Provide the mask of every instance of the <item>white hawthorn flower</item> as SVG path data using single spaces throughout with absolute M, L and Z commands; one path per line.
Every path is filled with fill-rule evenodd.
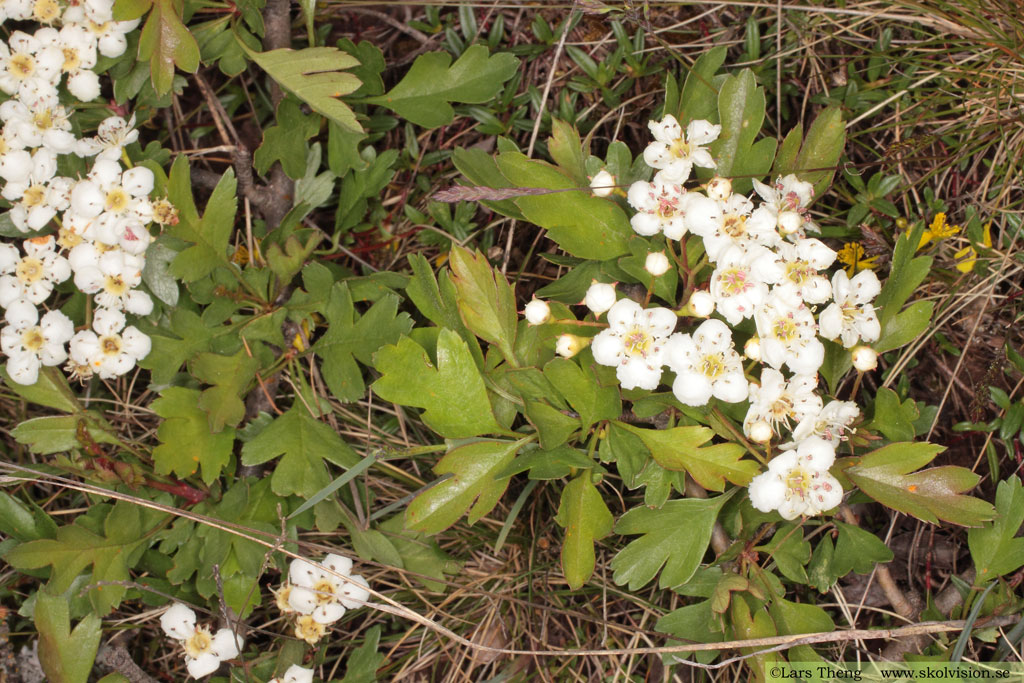
M 98 308 L 95 313 L 91 330 L 80 331 L 71 338 L 69 346 L 69 357 L 78 366 L 89 366 L 93 372 L 102 379 L 112 379 L 128 372 L 151 351 L 151 341 L 149 337 L 132 326 L 125 327 L 126 320 L 123 313 L 117 310 L 105 308 Z
M 144 260 L 140 257 L 113 248 L 101 253 L 92 243 L 83 243 L 73 249 L 69 256 L 69 260 L 74 272 L 74 284 L 85 294 L 95 294 L 96 303 L 101 307 L 127 311 L 137 315 L 148 315 L 153 310 L 153 302 L 149 295 L 135 288 L 141 283 Z
M 0 348 L 8 357 L 6 368 L 11 379 L 19 384 L 32 385 L 37 381 L 40 365 L 55 366 L 63 362 L 67 357 L 65 346 L 74 333 L 74 324 L 61 312 L 56 310 L 48 312 L 40 320 L 34 305 L 23 299 L 11 303 L 5 314 L 5 318 L 10 324 L 0 331 Z
M 314 675 L 314 670 L 304 668 L 298 665 L 291 665 L 286 671 L 282 677 L 276 677 L 267 682 L 269 683 L 312 683 Z
M 858 340 L 869 342 L 877 341 L 880 335 L 880 326 L 872 302 L 880 291 L 881 286 L 876 275 L 870 270 L 863 270 L 851 280 L 842 268 L 834 274 L 832 281 L 832 292 L 834 303 L 829 305 L 819 316 L 820 333 L 822 337 L 832 340 L 840 339 L 844 347 L 849 348 L 857 344 Z
M 741 357 L 735 351 L 729 327 L 721 321 L 712 319 L 702 323 L 693 334 L 673 334 L 666 344 L 666 359 L 668 366 L 677 374 L 672 389 L 677 399 L 686 405 L 695 406 L 706 405 L 712 396 L 726 402 L 737 403 L 746 399 L 748 395 L 748 383 L 744 376 Z
M 630 223 L 635 232 L 643 236 L 652 236 L 662 231 L 668 239 L 680 240 L 686 232 L 683 210 L 683 201 L 687 194 L 680 184 L 664 182 L 656 178 L 654 182 L 638 181 L 632 184 L 627 193 L 627 202 L 638 212 L 630 218 Z
M 832 400 L 821 411 L 814 415 L 806 417 L 794 428 L 792 437 L 794 441 L 779 447 L 784 448 L 792 448 L 800 442 L 813 436 L 819 437 L 827 441 L 834 447 L 838 446 L 841 441 L 845 439 L 845 431 L 861 414 L 855 402 Z
M 136 141 L 139 135 L 138 131 L 134 129 L 135 123 L 135 114 L 127 121 L 118 116 L 109 117 L 100 123 L 94 138 L 83 138 L 79 140 L 77 153 L 83 156 L 91 156 L 95 155 L 97 159 L 116 160 L 120 159 L 124 147 Z
M 794 243 L 782 242 L 776 248 L 781 258 L 783 277 L 772 291 L 783 298 L 792 306 L 798 306 L 803 303 L 818 304 L 826 302 L 832 295 L 832 289 L 827 277 L 820 272 L 830 267 L 836 258 L 836 253 L 817 239 L 802 239 Z
M 56 154 L 51 150 L 40 148 L 33 153 L 29 172 L 24 180 L 8 182 L 0 193 L 4 198 L 13 203 L 10 216 L 16 227 L 23 232 L 42 229 L 59 212 L 67 208 L 71 181 L 67 178 L 55 176 L 57 168 Z
M 817 337 L 817 325 L 809 308 L 803 305 L 795 307 L 790 305 L 782 298 L 772 293 L 757 310 L 754 317 L 760 342 L 762 360 L 775 369 L 780 369 L 784 363 L 796 374 L 815 375 L 824 360 L 824 346 Z
M 601 283 L 594 280 L 588 289 L 582 302 L 589 309 L 598 316 L 607 311 L 616 303 L 616 294 L 614 284 Z
M 813 184 L 799 180 L 795 175 L 791 174 L 777 179 L 774 185 L 766 185 L 753 179 L 754 189 L 765 202 L 754 211 L 749 220 L 758 230 L 777 229 L 783 234 L 803 238 L 806 231 L 819 232 L 819 228 L 810 220 L 807 207 L 813 198 Z
M 63 107 L 55 104 L 50 106 L 48 102 L 39 107 L 31 109 L 16 98 L 0 104 L 0 116 L 5 122 L 5 128 L 12 131 L 15 142 L 21 147 L 32 148 L 43 147 L 57 154 L 68 154 L 75 150 L 77 141 L 73 133 L 68 111 Z
M 732 247 L 739 247 L 745 249 L 752 245 L 758 245 L 773 248 L 781 244 L 781 239 L 774 229 L 764 230 L 750 224 L 748 220 L 754 206 L 744 195 L 734 194 L 725 200 L 718 202 L 721 207 L 721 220 L 713 224 L 709 223 L 703 232 L 693 231 L 701 234 L 709 260 L 716 263 L 725 251 Z
M 705 146 L 715 141 L 721 132 L 721 126 L 712 124 L 705 120 L 697 120 L 690 122 L 684 134 L 678 121 L 671 115 L 667 115 L 659 122 L 649 121 L 649 128 L 655 141 L 649 144 L 642 155 L 648 166 L 659 170 L 655 177 L 670 183 L 685 183 L 689 178 L 694 165 L 706 168 L 715 168 L 716 164 Z
M 63 23 L 78 23 L 85 26 L 97 42 L 97 47 L 100 54 L 106 57 L 119 57 L 127 48 L 126 34 L 131 31 L 139 24 L 139 20 L 123 21 L 111 21 L 112 13 L 105 9 L 87 8 L 84 3 L 71 4 L 64 12 Z
M 8 244 L 0 245 L 0 306 L 6 307 L 15 300 L 23 298 L 35 305 L 40 304 L 49 297 L 55 285 L 68 279 L 71 274 L 71 268 L 67 260 L 56 252 L 55 238 L 51 235 L 28 239 L 23 242 L 25 256 L 20 259 L 16 248 Z
M 551 317 L 550 305 L 544 300 L 533 298 L 524 308 L 523 314 L 529 325 L 538 325 L 546 323 Z
M 794 424 L 819 413 L 823 406 L 822 398 L 815 393 L 818 382 L 816 375 L 794 375 L 788 382 L 780 372 L 772 368 L 762 368 L 759 384 L 750 383 L 750 405 L 743 423 L 744 434 L 752 438 L 755 425 L 762 423 L 768 424 L 774 434 L 779 435 L 782 428 L 789 428 Z
M 591 179 L 590 185 L 592 193 L 598 197 L 606 197 L 612 194 L 615 188 L 616 182 L 615 176 L 603 169 Z
M 87 218 L 94 218 L 104 212 L 135 217 L 144 222 L 148 222 L 152 217 L 152 207 L 147 197 L 152 192 L 154 184 L 153 172 L 145 167 L 139 166 L 123 171 L 119 163 L 112 160 L 102 159 L 96 161 L 87 179 L 77 182 L 71 193 L 71 208 L 74 213 Z
M 703 237 L 713 232 L 721 226 L 724 220 L 723 207 L 721 203 L 698 192 L 688 192 L 680 206 L 684 219 L 684 225 L 686 230 Z
M 289 581 L 291 588 L 288 595 L 288 605 L 301 614 L 310 615 L 315 622 L 321 624 L 330 624 L 341 618 L 347 609 L 351 609 L 362 605 L 369 596 L 366 580 L 359 576 L 350 576 L 352 565 L 352 559 L 340 555 L 328 554 L 320 565 L 300 559 L 293 560 L 289 569 Z
M 223 661 L 232 659 L 238 655 L 243 645 L 243 639 L 228 628 L 222 628 L 212 635 L 208 628 L 196 624 L 196 613 L 182 603 L 174 603 L 161 617 L 161 626 L 164 632 L 173 639 L 180 641 L 185 651 L 186 667 L 191 676 L 198 679 L 215 672 Z
M 631 299 L 621 299 L 615 303 L 607 313 L 608 327 L 593 338 L 592 349 L 595 361 L 603 365 L 616 368 L 616 375 L 623 389 L 639 388 L 649 390 L 657 388 L 661 378 L 666 341 L 676 325 L 677 317 L 673 311 L 665 308 L 644 309 Z
M 781 276 L 781 268 L 774 253 L 765 248 L 755 246 L 748 250 L 730 248 L 723 253 L 710 279 L 710 292 L 715 299 L 717 309 L 731 325 L 737 325 L 745 318 L 753 317 L 757 307 L 763 303 L 769 292 L 769 284 L 774 284 Z
M 801 442 L 797 449 L 784 452 L 769 462 L 767 471 L 755 477 L 748 486 L 751 505 L 763 512 L 777 510 L 784 519 L 791 520 L 803 515 L 812 516 L 836 507 L 842 501 L 843 491 L 841 485 L 828 471 L 835 459 L 834 449 L 828 442 L 816 437 L 811 437 Z

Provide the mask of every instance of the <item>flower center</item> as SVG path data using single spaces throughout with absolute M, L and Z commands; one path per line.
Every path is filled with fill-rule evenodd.
M 311 589 L 316 595 L 317 604 L 327 604 L 335 601 L 334 587 L 329 579 L 325 577 L 316 582 Z
M 110 335 L 101 337 L 100 336 L 99 343 L 101 351 L 104 355 L 111 356 L 117 355 L 121 352 L 122 342 L 120 335 Z
M 104 289 L 106 293 L 119 297 L 123 295 L 129 288 L 124 279 L 119 275 L 107 275 L 104 284 Z
M 672 156 L 678 159 L 684 159 L 690 157 L 691 153 L 691 146 L 681 137 L 672 142 L 669 147 L 669 151 Z
M 657 215 L 662 218 L 667 219 L 674 217 L 677 212 L 678 206 L 678 200 L 663 195 L 658 197 L 658 202 Z
M 53 126 L 54 120 L 52 112 L 49 108 L 38 112 L 33 115 L 33 122 L 37 129 L 44 131 L 48 130 Z
M 108 192 L 106 197 L 105 206 L 106 210 L 111 212 L 118 213 L 124 211 L 128 204 L 129 200 L 129 195 L 121 187 L 117 187 Z
M 16 265 L 15 273 L 20 282 L 27 285 L 35 282 L 41 279 L 44 274 L 44 268 L 41 260 L 31 257 L 25 257 Z
M 722 285 L 723 294 L 726 296 L 733 296 L 741 294 L 745 292 L 753 286 L 747 279 L 748 275 L 747 271 L 741 268 L 731 268 L 722 271 L 720 280 Z
M 797 495 L 802 501 L 806 499 L 813 482 L 813 474 L 804 468 L 798 466 L 791 469 L 786 477 L 787 499 Z
M 49 23 L 56 19 L 60 13 L 60 7 L 57 0 L 36 0 L 33 10 L 33 18 L 42 23 Z
M 45 186 L 39 185 L 33 185 L 24 191 L 21 201 L 23 205 L 30 208 L 41 205 L 44 203 L 46 192 Z
M 187 655 L 192 659 L 196 659 L 210 650 L 212 643 L 212 638 L 209 632 L 205 627 L 197 626 L 194 632 L 184 643 L 184 647 Z
M 812 277 L 816 273 L 806 261 L 797 260 L 786 264 L 786 276 L 789 280 L 798 285 L 802 285 Z
M 726 367 L 724 357 L 722 353 L 715 353 L 703 356 L 700 365 L 701 372 L 709 379 L 713 380 L 725 373 Z
M 83 237 L 74 231 L 67 228 L 60 228 L 58 232 L 57 245 L 63 249 L 69 250 L 83 242 Z
M 637 356 L 646 357 L 652 343 L 652 338 L 642 328 L 636 327 L 628 332 L 624 337 L 624 341 L 625 351 L 631 356 Z
M 78 69 L 82 63 L 77 49 L 65 47 L 63 50 L 64 62 L 62 68 L 63 72 L 70 72 Z
M 154 221 L 162 225 L 175 225 L 179 222 L 178 211 L 167 199 L 161 199 L 153 203 L 153 217 Z
M 789 316 L 776 319 L 772 327 L 772 333 L 775 338 L 782 342 L 787 343 L 793 341 L 799 337 L 798 327 L 795 322 Z
M 27 351 L 38 352 L 45 344 L 45 340 L 40 326 L 36 326 L 22 332 L 22 345 Z
M 782 421 L 790 416 L 793 406 L 792 399 L 787 394 L 783 394 L 770 405 L 770 413 L 775 421 Z
M 723 232 L 730 237 L 734 239 L 741 238 L 745 236 L 747 232 L 746 227 L 746 216 L 735 214 L 727 214 L 724 219 Z
M 8 62 L 8 71 L 15 79 L 22 80 L 28 78 L 34 73 L 35 67 L 35 62 L 32 56 L 24 53 L 18 53 L 11 56 Z

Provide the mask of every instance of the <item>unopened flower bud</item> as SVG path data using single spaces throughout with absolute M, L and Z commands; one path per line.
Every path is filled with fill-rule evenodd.
M 706 191 L 707 195 L 712 199 L 720 201 L 725 201 L 731 196 L 732 190 L 731 181 L 727 178 L 719 177 L 715 177 L 707 184 Z
M 530 325 L 539 325 L 547 322 L 551 316 L 550 306 L 546 301 L 534 298 L 524 308 L 523 314 L 525 318 Z
M 652 252 L 647 255 L 645 262 L 645 270 L 653 276 L 658 277 L 666 273 L 670 267 L 670 263 L 668 258 L 663 251 L 661 252 Z
M 763 420 L 761 420 L 752 424 L 749 429 L 749 438 L 754 442 L 760 444 L 766 444 L 773 438 L 773 431 L 769 423 Z
M 744 355 L 749 359 L 755 361 L 761 361 L 761 352 L 760 339 L 755 336 L 747 340 L 744 346 Z
M 595 280 L 588 289 L 583 302 L 589 309 L 597 315 L 600 315 L 608 310 L 615 304 L 616 296 L 614 284 L 601 283 Z
M 785 235 L 792 234 L 798 231 L 803 223 L 803 219 L 800 214 L 794 211 L 784 211 L 779 213 L 778 218 L 778 224 L 780 232 Z
M 593 195 L 600 197 L 606 197 L 610 195 L 615 188 L 616 182 L 616 178 L 606 170 L 600 170 L 592 179 L 590 185 Z
M 590 339 L 571 334 L 563 334 L 558 337 L 556 341 L 556 353 L 565 358 L 571 358 L 590 343 Z
M 715 299 L 710 293 L 703 291 L 695 291 L 691 296 L 688 305 L 690 313 L 693 317 L 706 318 L 710 316 L 715 310 Z
M 873 370 L 877 368 L 877 352 L 871 348 L 866 346 L 856 346 L 852 351 L 852 361 L 854 368 L 861 372 L 865 372 Z

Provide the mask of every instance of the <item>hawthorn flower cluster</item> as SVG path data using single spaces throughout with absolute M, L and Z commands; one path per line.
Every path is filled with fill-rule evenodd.
M 122 149 L 139 137 L 133 121 L 112 115 L 101 123 L 94 137 L 76 137 L 71 122 L 73 108 L 62 104 L 62 90 L 83 104 L 100 97 L 100 79 L 94 70 L 99 56 L 118 57 L 127 49 L 127 34 L 138 26 L 138 20 L 123 22 L 113 20 L 113 0 L 87 0 L 66 5 L 52 0 L 9 0 L 0 7 L 0 22 L 37 22 L 35 33 L 14 29 L 0 45 L 0 89 L 11 97 L 0 105 L 0 195 L 11 204 L 9 219 L 22 233 L 35 233 L 18 244 L 0 244 L 0 301 L 6 325 L 0 332 L 0 349 L 7 357 L 6 369 L 13 382 L 35 384 L 40 367 L 67 364 L 68 373 L 84 380 L 94 374 L 106 380 L 128 372 L 150 351 L 150 339 L 127 322 L 126 314 L 148 315 L 154 306 L 148 294 L 139 290 L 152 223 L 176 223 L 176 210 L 165 200 L 151 201 L 155 175 L 145 167 L 132 167 Z M 87 328 L 77 330 L 65 313 L 46 305 L 56 287 L 69 279 L 79 291 L 92 295 L 96 308 Z M 67 177 L 57 173 L 60 157 L 91 159 L 91 167 L 84 177 Z
M 844 433 L 860 415 L 854 402 L 824 401 L 818 391 L 818 371 L 826 355 L 822 339 L 835 341 L 852 350 L 858 369 L 871 369 L 876 355 L 866 345 L 880 338 L 880 325 L 872 302 L 881 290 L 878 278 L 868 269 L 850 278 L 843 269 L 827 275 L 838 254 L 812 235 L 820 231 L 808 212 L 814 185 L 788 174 L 768 185 L 754 180 L 754 198 L 733 192 L 730 180 L 716 176 L 699 190 L 685 187 L 695 166 L 712 169 L 718 166 L 707 147 L 718 138 L 721 128 L 706 121 L 692 121 L 684 130 L 672 115 L 649 124 L 654 141 L 643 152 L 644 161 L 657 172 L 651 181 L 633 182 L 625 197 L 635 212 L 630 221 L 637 234 L 684 241 L 689 234 L 699 236 L 712 269 L 707 291 L 696 291 L 680 310 L 643 306 L 629 298 L 617 298 L 613 284 L 593 283 L 583 302 L 598 318 L 605 312 L 608 327 L 589 340 L 569 334 L 558 340 L 558 352 L 570 356 L 589 342 L 596 363 L 613 367 L 623 389 L 657 389 L 665 367 L 673 372 L 672 392 L 683 405 L 704 406 L 713 398 L 730 403 L 750 402 L 743 426 L 745 436 L 762 445 L 777 440 L 782 451 L 750 485 L 750 500 L 761 511 L 778 510 L 786 520 L 835 508 L 844 493 L 839 483 L 828 471 Z M 545 303 L 534 299 L 524 313 L 531 324 L 545 323 L 551 318 Z M 743 349 L 748 359 L 762 364 L 759 376 L 749 378 L 735 344 L 736 335 L 747 336 Z M 652 252 L 647 271 L 654 277 L 665 272 L 664 253 Z M 708 318 L 689 331 L 676 331 L 677 321 L 682 317 Z M 756 331 L 753 336 L 736 332 L 748 320 Z
M 319 565 L 299 558 L 290 564 L 287 582 L 275 593 L 278 608 L 284 613 L 295 615 L 295 636 L 313 646 L 326 634 L 328 626 L 342 618 L 347 610 L 362 606 L 369 597 L 368 584 L 362 575 L 351 575 L 353 563 L 350 558 L 335 554 L 328 554 Z

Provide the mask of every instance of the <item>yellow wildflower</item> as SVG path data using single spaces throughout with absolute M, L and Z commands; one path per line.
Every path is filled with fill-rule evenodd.
M 977 252 L 972 243 L 967 246 L 957 251 L 953 256 L 959 261 L 955 266 L 958 270 L 965 274 L 972 271 L 977 259 Z M 983 234 L 982 243 L 985 248 L 992 248 L 991 227 L 991 221 L 983 227 Z
M 919 250 L 932 241 L 939 242 L 947 238 L 958 234 L 961 230 L 961 226 L 957 225 L 949 225 L 946 221 L 946 215 L 943 211 L 936 214 L 931 224 L 923 233 L 919 244 L 917 248 Z
M 866 258 L 866 254 L 864 249 L 860 242 L 849 242 L 837 254 L 837 260 L 844 265 L 848 276 L 852 277 L 858 272 L 864 270 L 874 270 L 877 266 L 877 257 Z

